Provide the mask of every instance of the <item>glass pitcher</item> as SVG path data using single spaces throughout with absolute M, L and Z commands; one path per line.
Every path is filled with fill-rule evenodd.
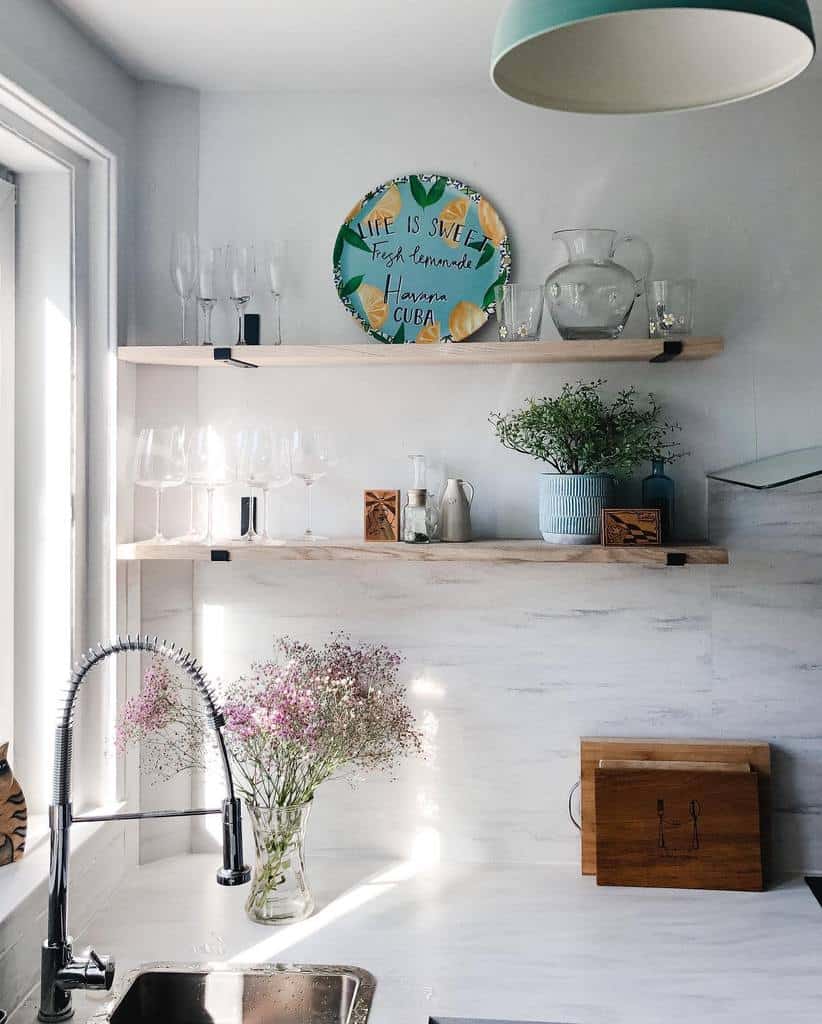
M 547 277 L 545 285 L 546 300 L 553 320 L 562 338 L 568 340 L 617 338 L 621 336 L 635 301 L 643 292 L 652 263 L 651 248 L 637 235 L 618 236 L 616 231 L 605 229 L 568 229 L 554 232 L 552 237 L 565 245 L 569 261 Z M 613 259 L 618 248 L 632 252 L 639 269 L 637 275 Z

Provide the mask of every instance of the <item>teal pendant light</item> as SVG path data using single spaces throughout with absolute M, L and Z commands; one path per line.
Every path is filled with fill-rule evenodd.
M 807 0 L 664 0 L 513 0 L 499 22 L 493 46 L 491 76 L 496 85 L 506 94 L 530 104 L 558 110 L 594 113 L 639 113 L 708 107 L 758 95 L 791 80 L 809 65 L 816 47 Z

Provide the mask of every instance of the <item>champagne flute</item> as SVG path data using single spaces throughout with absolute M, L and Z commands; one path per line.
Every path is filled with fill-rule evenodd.
M 185 477 L 185 456 L 183 433 L 177 426 L 168 428 L 147 428 L 141 431 L 137 443 L 135 462 L 135 483 L 139 486 L 150 488 L 155 491 L 155 530 L 152 543 L 167 543 L 161 529 L 161 496 L 166 489 L 183 484 Z
M 256 272 L 254 246 L 238 246 L 230 243 L 226 248 L 226 273 L 229 297 L 235 308 L 238 318 L 238 345 L 245 345 L 244 322 L 244 310 L 253 297 Z
M 198 253 L 196 237 L 182 232 L 175 232 L 172 237 L 170 259 L 170 272 L 174 288 L 180 301 L 181 322 L 180 337 L 180 343 L 184 345 L 189 343 L 186 337 L 186 323 L 188 302 L 196 281 L 198 262 Z
M 188 446 L 187 457 L 187 478 L 191 484 L 203 486 L 207 495 L 207 523 L 204 543 L 210 546 L 214 543 L 213 524 L 213 502 L 215 490 L 219 487 L 227 486 L 233 482 L 236 476 L 235 466 L 229 447 L 226 443 L 224 436 L 211 425 L 198 427 L 193 433 Z
M 200 255 L 199 268 L 197 279 L 197 302 L 203 315 L 204 335 L 203 345 L 213 345 L 212 334 L 212 317 L 213 309 L 220 297 L 220 279 L 223 272 L 223 254 L 221 248 L 208 248 Z
M 328 470 L 337 463 L 336 447 L 333 436 L 327 431 L 298 429 L 293 433 L 291 454 L 293 475 L 304 482 L 306 486 L 306 528 L 303 536 L 306 541 L 328 539 L 315 534 L 312 529 L 312 486 L 326 475 Z
M 282 344 L 281 315 L 281 297 L 286 248 L 284 243 L 271 242 L 265 246 L 263 256 L 263 268 L 266 285 L 272 297 L 274 318 L 274 336 L 273 345 L 277 346 Z

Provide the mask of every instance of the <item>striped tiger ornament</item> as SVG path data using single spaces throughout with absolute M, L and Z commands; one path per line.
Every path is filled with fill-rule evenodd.
M 27 808 L 23 791 L 14 776 L 7 759 L 8 742 L 0 744 L 0 866 L 4 866 L 20 859 L 24 854 L 27 828 Z

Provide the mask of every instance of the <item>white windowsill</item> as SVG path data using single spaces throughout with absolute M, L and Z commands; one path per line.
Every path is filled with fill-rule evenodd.
M 47 815 L 31 815 L 28 820 L 26 852 L 20 861 L 0 868 L 0 922 L 4 921 L 17 909 L 49 878 L 49 833 Z M 73 851 L 77 851 L 107 822 L 73 824 L 71 831 L 71 845 Z M 116 813 L 124 808 L 124 803 L 118 803 L 88 811 L 89 814 L 109 814 Z

